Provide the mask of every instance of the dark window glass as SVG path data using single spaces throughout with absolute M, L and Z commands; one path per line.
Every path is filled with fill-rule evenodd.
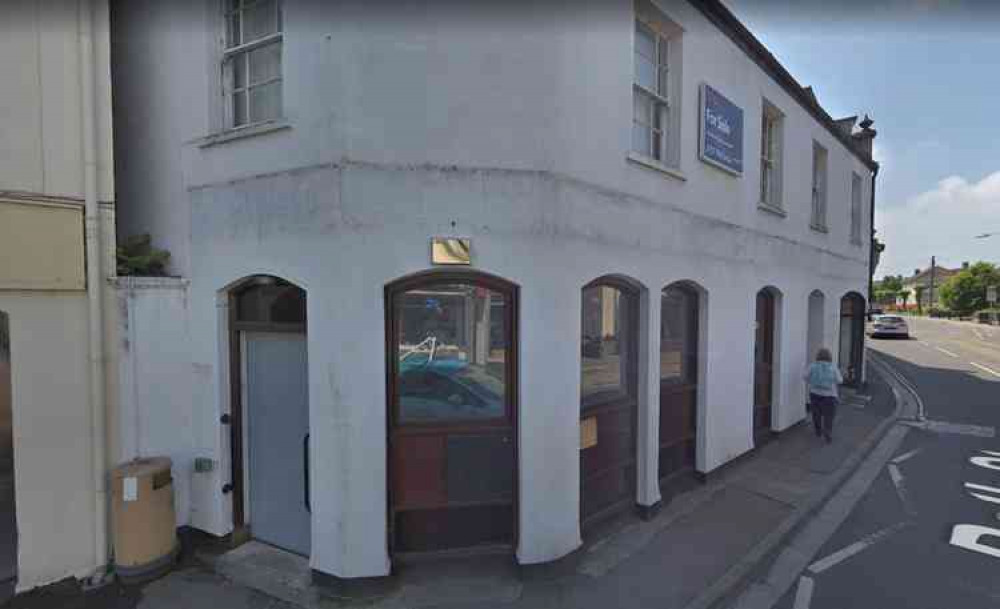
M 662 381 L 691 383 L 695 382 L 697 361 L 698 305 L 697 293 L 689 288 L 681 286 L 672 286 L 662 290 L 661 303 L 660 368 Z
M 633 392 L 628 379 L 634 350 L 629 343 L 633 321 L 631 317 L 631 296 L 617 288 L 605 284 L 584 288 L 582 296 L 581 401 L 584 407 L 627 397 Z
M 306 324 L 306 308 L 305 293 L 302 289 L 277 279 L 261 278 L 258 283 L 243 290 L 237 295 L 237 322 Z
M 503 295 L 483 287 L 465 284 L 444 284 L 413 289 L 396 296 L 397 333 L 396 340 L 398 363 L 396 379 L 398 399 L 398 417 L 401 422 L 441 422 L 504 417 L 506 404 L 507 302 Z

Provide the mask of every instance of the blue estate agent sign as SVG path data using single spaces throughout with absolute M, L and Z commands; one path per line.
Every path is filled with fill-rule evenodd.
M 742 175 L 743 169 L 743 110 L 731 102 L 707 84 L 702 84 L 700 99 L 701 120 L 700 125 L 700 142 L 699 155 L 701 160 L 737 175 Z

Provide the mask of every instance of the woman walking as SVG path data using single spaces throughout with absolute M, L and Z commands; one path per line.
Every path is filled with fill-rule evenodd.
M 843 381 L 840 371 L 832 362 L 832 354 L 828 348 L 820 348 L 817 352 L 815 361 L 809 365 L 804 378 L 807 384 L 809 396 L 809 409 L 812 415 L 815 432 L 818 437 L 822 436 L 827 443 L 832 442 L 832 428 L 839 399 L 838 392 L 838 387 Z

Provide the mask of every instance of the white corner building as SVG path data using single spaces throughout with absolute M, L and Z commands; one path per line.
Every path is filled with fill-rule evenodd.
M 145 233 L 171 253 L 173 277 L 119 279 L 123 340 L 118 459 L 166 454 L 174 459 L 178 523 L 220 536 L 235 533 L 306 556 L 315 572 L 344 579 L 388 576 L 395 558 L 410 553 L 483 547 L 509 553 L 523 565 L 552 562 L 578 549 L 598 522 L 627 510 L 653 511 L 687 482 L 700 479 L 805 418 L 802 369 L 819 346 L 830 346 L 850 382 L 863 381 L 863 317 L 868 286 L 874 175 L 871 121 L 833 120 L 718 0 L 620 0 L 515 4 L 268 0 L 119 0 L 111 6 L 119 238 Z

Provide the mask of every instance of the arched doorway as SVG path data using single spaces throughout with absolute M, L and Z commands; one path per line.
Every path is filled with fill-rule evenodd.
M 513 547 L 516 537 L 517 287 L 505 280 L 479 273 L 426 273 L 396 281 L 386 287 L 389 454 L 389 532 L 392 552 L 416 552 L 498 545 Z
M 696 455 L 699 360 L 702 290 L 689 282 L 678 282 L 664 288 L 661 294 L 659 449 L 658 466 L 660 485 L 665 487 L 694 471 Z
M 13 595 L 17 574 L 17 537 L 15 504 L 12 408 L 12 387 L 10 337 L 8 316 L 0 310 L 0 604 Z
M 809 362 L 813 361 L 819 348 L 824 346 L 825 338 L 824 336 L 825 298 L 824 294 L 819 290 L 813 290 L 808 299 L 808 320 L 806 361 Z
M 581 486 L 580 517 L 584 533 L 606 518 L 619 513 L 634 504 L 636 484 L 637 358 L 638 291 L 629 283 L 617 278 L 606 277 L 593 281 L 582 289 L 581 344 L 581 427 L 580 480 Z
M 304 290 L 277 277 L 261 275 L 243 280 L 229 292 L 232 405 L 231 434 L 233 453 L 234 524 L 245 527 L 253 538 L 307 557 L 311 550 L 309 411 L 307 350 L 306 295 Z
M 754 359 L 753 433 L 755 446 L 770 437 L 775 392 L 777 327 L 780 301 L 780 293 L 774 288 L 768 287 L 759 291 L 756 296 L 756 313 Z
M 839 364 L 845 384 L 855 386 L 861 382 L 862 378 L 865 319 L 865 299 L 855 291 L 845 295 L 841 300 L 840 313 Z

